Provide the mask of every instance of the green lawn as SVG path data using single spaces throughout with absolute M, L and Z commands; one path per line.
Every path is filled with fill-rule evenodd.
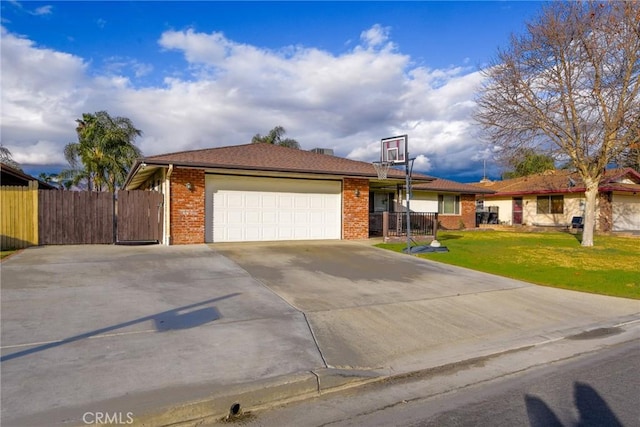
M 0 259 L 2 259 L 8 256 L 13 254 L 14 253 L 18 251 L 14 250 L 3 250 L 1 251 L 0 252 Z
M 526 281 L 542 285 L 627 298 L 640 299 L 640 239 L 610 236 L 594 236 L 594 247 L 583 249 L 575 235 L 567 233 L 526 233 L 483 231 L 471 231 L 467 232 L 443 232 L 438 235 L 439 242 L 450 251 L 415 255 L 423 258 Z M 407 247 L 405 243 L 399 244 L 378 244 L 382 248 L 399 251 Z

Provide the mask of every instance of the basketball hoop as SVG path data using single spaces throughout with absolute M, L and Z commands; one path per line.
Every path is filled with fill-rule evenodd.
M 373 162 L 373 165 L 377 173 L 378 179 L 386 179 L 387 177 L 388 172 L 390 168 L 391 164 L 390 162 Z

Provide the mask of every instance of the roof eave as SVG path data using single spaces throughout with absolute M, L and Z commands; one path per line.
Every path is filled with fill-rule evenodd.
M 242 171 L 260 171 L 269 172 L 292 173 L 320 175 L 330 175 L 344 177 L 378 179 L 377 174 L 373 173 L 346 171 L 333 171 L 289 168 L 259 167 L 210 163 L 177 161 L 150 159 L 142 159 L 141 161 L 137 161 L 132 169 L 133 173 L 130 174 L 125 184 L 125 188 L 130 184 L 136 174 L 138 173 L 143 163 L 147 167 L 154 166 L 167 167 L 172 164 L 176 167 L 183 167 L 205 169 L 220 169 Z M 412 181 L 426 182 L 433 182 L 436 178 L 432 177 L 422 177 L 412 177 Z M 388 177 L 387 180 L 394 181 L 404 181 L 405 177 Z

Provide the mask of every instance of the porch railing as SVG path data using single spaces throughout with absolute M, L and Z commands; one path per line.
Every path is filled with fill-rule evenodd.
M 369 214 L 369 232 L 370 236 L 380 236 L 388 238 L 407 236 L 407 217 L 406 212 L 373 212 Z M 412 236 L 436 236 L 438 221 L 438 213 L 432 212 L 411 212 L 409 216 L 410 217 L 411 233 Z

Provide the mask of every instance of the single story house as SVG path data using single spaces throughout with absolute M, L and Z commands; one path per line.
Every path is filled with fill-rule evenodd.
M 478 203 L 480 208 L 497 210 L 500 224 L 566 227 L 570 226 L 574 217 L 583 217 L 585 205 L 585 187 L 577 173 L 567 170 L 552 170 L 539 174 L 494 182 L 490 181 L 476 184 L 479 188 L 495 190 L 493 194 L 485 194 L 478 197 Z M 615 231 L 640 231 L 640 173 L 631 168 L 607 170 L 600 184 L 597 203 L 596 230 L 604 232 Z
M 27 187 L 30 183 L 35 182 L 37 183 L 38 189 L 55 189 L 55 187 L 45 182 L 41 181 L 37 178 L 27 174 L 20 170 L 10 166 L 4 163 L 0 163 L 0 185 L 5 186 L 22 186 Z
M 369 239 L 369 215 L 371 204 L 381 200 L 381 193 L 389 200 L 390 189 L 401 188 L 405 182 L 405 170 L 390 169 L 386 179 L 379 179 L 373 164 L 324 154 L 323 150 L 307 151 L 268 144 L 258 143 L 172 153 L 147 157 L 135 162 L 124 185 L 126 190 L 143 189 L 164 193 L 164 244 L 191 244 L 207 242 L 226 242 L 325 239 Z M 413 173 L 413 184 L 433 182 L 434 177 Z
M 439 227 L 444 229 L 453 229 L 472 228 L 476 227 L 476 195 L 493 194 L 493 190 L 440 178 L 435 178 L 432 182 L 414 182 L 411 188 L 412 192 L 409 209 L 413 212 L 438 212 Z M 378 190 L 373 196 L 373 207 L 372 212 L 384 210 L 386 197 L 390 199 L 400 192 L 386 194 Z M 405 200 L 398 201 L 394 199 L 392 207 L 397 210 L 407 212 L 404 208 L 406 204 Z

